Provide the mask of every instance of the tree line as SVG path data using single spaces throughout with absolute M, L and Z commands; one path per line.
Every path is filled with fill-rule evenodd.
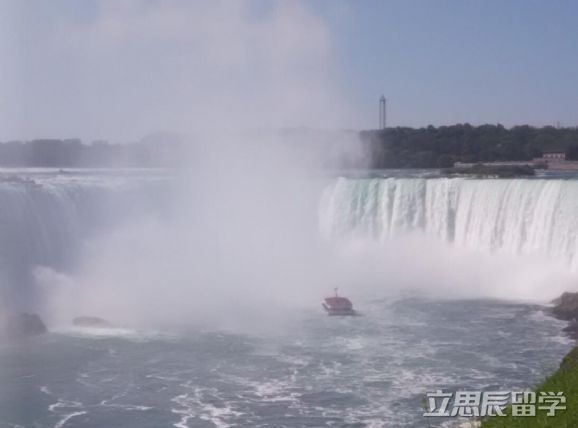
M 578 160 L 578 128 L 534 127 L 525 125 L 506 128 L 501 125 L 483 125 L 458 124 L 450 126 L 416 128 L 400 127 L 358 132 L 359 139 L 355 138 L 355 132 L 317 132 L 309 130 L 297 130 L 283 134 L 282 142 L 302 152 L 305 159 L 309 155 L 323 159 L 323 167 L 330 168 L 450 168 L 457 162 L 472 163 L 503 161 L 525 161 L 540 157 L 547 151 L 561 151 L 566 153 L 567 159 Z M 157 133 L 149 136 L 136 143 L 117 144 L 100 141 L 87 144 L 78 139 L 40 139 L 29 141 L 15 141 L 0 143 L 0 166 L 7 167 L 160 167 L 173 166 L 190 160 L 191 153 L 184 139 L 170 133 Z M 362 148 L 360 156 L 357 140 L 361 141 Z
M 173 141 L 143 141 L 138 143 L 116 144 L 103 141 L 96 141 L 86 145 L 79 139 L 38 139 L 29 141 L 12 141 L 0 143 L 0 167 L 51 167 L 60 168 L 83 167 L 161 167 L 175 165 L 178 161 L 182 148 L 180 144 Z
M 559 128 L 548 126 L 539 128 L 525 125 L 506 128 L 500 124 L 475 126 L 468 124 L 457 124 L 450 126 L 415 128 L 403 127 L 389 128 L 382 130 L 362 131 L 360 135 L 362 143 L 367 154 L 368 166 L 372 168 L 444 168 L 453 166 L 455 162 L 473 163 L 503 161 L 525 161 L 540 157 L 546 152 L 555 151 L 565 152 L 568 160 L 578 160 L 578 128 Z

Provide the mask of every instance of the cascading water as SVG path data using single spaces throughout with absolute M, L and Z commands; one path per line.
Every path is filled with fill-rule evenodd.
M 536 254 L 563 263 L 576 271 L 578 264 L 578 181 L 555 179 L 482 180 L 437 178 L 433 179 L 412 178 L 349 179 L 339 178 L 326 187 L 320 202 L 320 231 L 333 240 L 351 237 L 368 239 L 379 244 L 407 234 L 420 234 L 467 249 L 514 254 Z M 159 214 L 159 210 L 168 206 L 169 186 L 157 186 L 159 177 L 149 172 L 142 177 L 80 174 L 66 175 L 56 174 L 34 175 L 31 181 L 25 173 L 20 179 L 5 179 L 0 182 L 0 297 L 4 306 L 21 310 L 34 310 L 40 295 L 34 276 L 34 269 L 40 266 L 67 273 L 73 270 L 87 238 L 97 237 L 121 224 L 132 224 L 145 214 Z
M 151 181 L 151 176 L 145 180 L 127 180 L 119 176 L 97 177 L 81 174 L 72 176 L 53 174 L 33 174 L 33 180 L 28 174 L 3 177 L 0 186 L 0 309 L 21 310 L 35 310 L 38 303 L 39 294 L 33 274 L 36 267 L 41 266 L 67 272 L 74 267 L 85 239 L 108 230 L 123 221 L 131 221 L 138 214 L 149 213 L 158 210 L 152 186 L 142 184 Z
M 574 263 L 578 182 L 555 180 L 485 180 L 393 178 L 368 180 L 336 179 L 323 192 L 324 181 L 309 180 L 292 193 L 273 179 L 230 180 L 162 179 L 152 176 L 124 178 L 87 172 L 0 181 L 0 289 L 11 310 L 33 309 L 42 315 L 52 333 L 21 346 L 0 346 L 0 426 L 288 426 L 424 426 L 423 407 L 425 392 L 439 390 L 523 390 L 553 370 L 572 344 L 559 336 L 563 324 L 544 315 L 539 306 L 491 300 L 490 280 L 477 280 L 469 258 L 457 259 L 454 253 L 468 253 L 442 244 L 452 257 L 443 258 L 422 235 L 404 242 L 393 238 L 415 233 L 472 248 L 519 253 L 541 251 Z M 341 285 L 365 316 L 343 319 L 326 316 L 317 303 L 335 285 Z M 71 327 L 72 318 L 81 315 L 95 315 L 111 321 L 112 328 Z M 521 257 L 474 256 L 474 264 L 495 267 Z M 495 285 L 519 296 L 533 286 L 520 280 L 518 294 L 511 276 Z M 321 231 L 332 239 L 328 242 L 317 240 L 315 214 L 320 195 Z M 361 236 L 372 242 L 350 246 L 339 239 Z M 467 287 L 484 289 L 475 299 L 468 292 L 454 293 Z M 437 296 L 424 290 L 448 287 Z M 430 426 L 442 427 L 445 421 L 434 420 Z M 518 266 L 507 265 L 508 274 Z
M 352 179 L 340 178 L 325 190 L 320 207 L 320 226 L 326 237 L 361 237 L 382 241 L 412 232 L 421 232 L 428 236 L 471 249 L 514 254 L 526 254 L 539 253 L 568 264 L 575 272 L 578 267 L 578 181 L 555 179 L 514 179 L 502 180 L 447 178 L 426 179 L 412 178 Z

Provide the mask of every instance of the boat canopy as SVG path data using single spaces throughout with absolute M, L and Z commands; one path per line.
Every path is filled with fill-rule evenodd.
M 333 297 L 329 297 L 324 299 L 328 307 L 332 309 L 351 310 L 353 307 L 352 303 L 348 298 L 337 296 Z

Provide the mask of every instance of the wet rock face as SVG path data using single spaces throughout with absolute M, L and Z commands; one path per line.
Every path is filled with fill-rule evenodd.
M 563 294 L 552 302 L 556 305 L 551 309 L 552 314 L 557 318 L 564 320 L 570 321 L 574 320 L 578 320 L 578 293 L 570 293 L 568 292 Z
M 91 316 L 81 316 L 73 319 L 73 325 L 79 327 L 110 327 L 111 323 L 104 319 L 99 317 Z
M 8 316 L 4 321 L 2 328 L 4 336 L 11 339 L 19 339 L 43 334 L 47 332 L 47 328 L 39 316 L 35 314 L 24 313 Z
M 571 338 L 575 340 L 578 340 L 578 324 L 576 321 L 572 321 L 568 326 L 563 329 L 564 332 Z

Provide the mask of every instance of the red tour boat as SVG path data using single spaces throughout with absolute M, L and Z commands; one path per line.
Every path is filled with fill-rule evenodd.
M 322 304 L 323 308 L 327 311 L 328 315 L 333 316 L 351 316 L 358 315 L 356 311 L 353 308 L 352 302 L 348 298 L 344 297 L 338 296 L 338 290 L 339 289 L 335 288 L 335 296 L 325 298 L 325 302 Z

